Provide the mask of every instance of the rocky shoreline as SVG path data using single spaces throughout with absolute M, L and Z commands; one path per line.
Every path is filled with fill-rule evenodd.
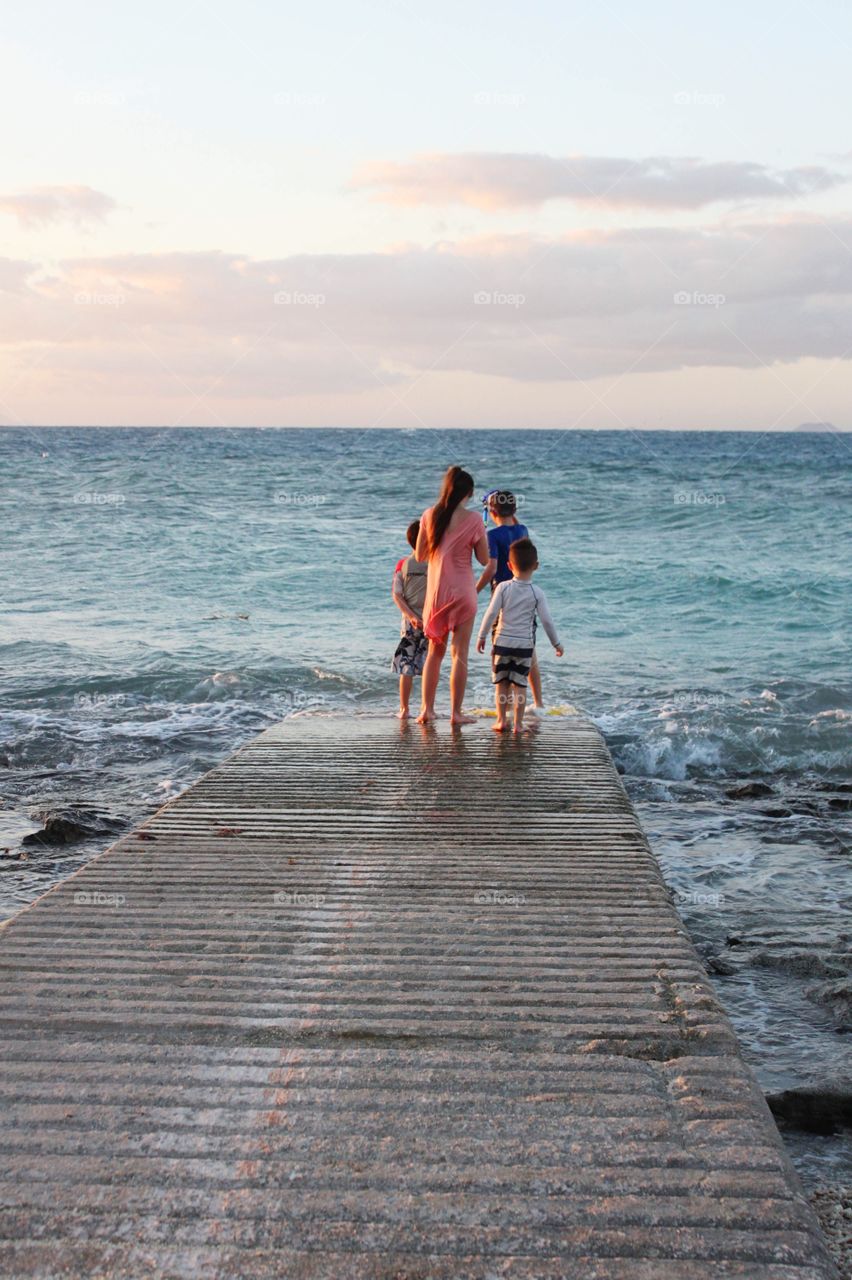
M 809 1198 L 817 1216 L 829 1250 L 838 1268 L 840 1280 L 852 1280 L 852 1185 L 837 1185 L 819 1184 L 809 1190 Z

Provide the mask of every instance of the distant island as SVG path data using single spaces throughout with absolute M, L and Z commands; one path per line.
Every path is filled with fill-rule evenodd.
M 829 432 L 836 433 L 841 433 L 845 431 L 845 428 L 840 428 L 829 422 L 811 422 L 801 424 L 793 430 L 798 432 L 807 433 Z

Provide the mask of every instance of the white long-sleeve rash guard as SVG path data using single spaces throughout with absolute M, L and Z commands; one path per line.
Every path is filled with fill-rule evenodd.
M 479 640 L 484 639 L 499 614 L 499 621 L 494 642 L 509 648 L 532 649 L 535 643 L 535 620 L 538 616 L 551 643 L 556 648 L 560 643 L 544 592 L 530 581 L 513 578 L 500 583 L 493 593 L 491 601 L 482 621 L 479 633 Z

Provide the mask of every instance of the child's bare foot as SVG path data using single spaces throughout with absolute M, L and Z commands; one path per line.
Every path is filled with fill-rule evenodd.
M 493 732 L 504 732 L 509 727 L 505 721 L 502 722 L 498 721 L 492 727 Z
M 437 717 L 434 709 L 428 708 L 423 708 L 417 718 L 417 723 L 424 724 L 434 721 Z
M 408 708 L 400 708 L 397 714 L 397 719 L 398 717 L 401 721 L 410 717 L 410 712 Z
M 533 721 L 528 724 L 516 724 L 513 729 L 514 733 L 519 735 L 536 733 L 539 729 L 539 724 L 535 721 Z
M 451 724 L 457 725 L 472 724 L 478 723 L 476 717 L 467 716 L 462 713 L 451 715 Z

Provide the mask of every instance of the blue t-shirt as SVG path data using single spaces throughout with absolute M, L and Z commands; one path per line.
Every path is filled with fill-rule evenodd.
M 513 577 L 508 561 L 509 548 L 514 541 L 530 536 L 525 525 L 519 523 L 514 525 L 502 525 L 489 530 L 488 535 L 489 556 L 497 560 L 497 564 L 495 574 L 491 584 L 492 590 L 500 583 Z

